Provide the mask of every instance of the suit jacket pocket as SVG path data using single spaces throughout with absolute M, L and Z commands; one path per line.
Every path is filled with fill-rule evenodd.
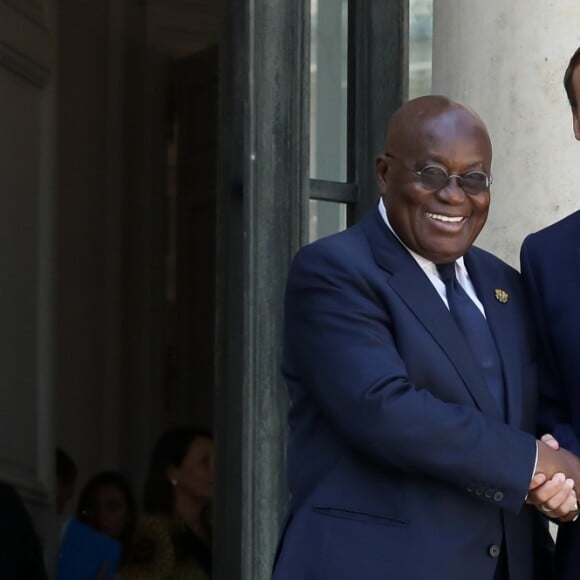
M 312 509 L 314 512 L 327 517 L 331 517 L 372 524 L 390 526 L 407 526 L 409 523 L 398 518 L 387 515 L 361 512 L 347 509 L 327 506 L 313 506 Z

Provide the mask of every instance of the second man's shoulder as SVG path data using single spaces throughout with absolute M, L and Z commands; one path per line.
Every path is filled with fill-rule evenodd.
M 523 245 L 529 247 L 544 247 L 549 246 L 554 243 L 560 244 L 568 240 L 580 238 L 580 211 L 576 211 L 554 223 L 528 235 L 525 239 Z

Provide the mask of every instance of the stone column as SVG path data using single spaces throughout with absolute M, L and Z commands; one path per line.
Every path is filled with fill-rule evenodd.
M 0 269 L 2 276 L 0 299 L 0 427 L 0 479 L 14 486 L 22 496 L 34 519 L 43 543 L 50 538 L 54 491 L 53 405 L 55 324 L 53 314 L 55 270 L 54 265 L 55 167 L 55 107 L 56 41 L 55 2 L 48 0 L 40 2 L 0 2 L 0 172 L 2 187 L 0 199 L 0 234 L 1 238 Z
M 580 145 L 573 138 L 571 114 L 561 80 L 570 57 L 580 44 L 580 4 L 575 0 L 561 0 L 557 3 L 544 0 L 434 0 L 433 63 L 433 93 L 447 95 L 464 103 L 477 111 L 488 125 L 494 146 L 492 201 L 488 222 L 477 242 L 519 268 L 519 248 L 525 235 L 557 220 L 580 207 Z

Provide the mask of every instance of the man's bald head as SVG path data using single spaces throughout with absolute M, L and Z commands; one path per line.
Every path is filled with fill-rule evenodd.
M 451 124 L 456 123 L 457 119 L 463 117 L 465 121 L 465 127 L 472 125 L 472 130 L 481 134 L 488 142 L 491 155 L 491 143 L 487 129 L 480 117 L 473 111 L 461 103 L 452 100 L 447 97 L 438 95 L 429 95 L 414 99 L 403 104 L 393 115 L 390 121 L 386 138 L 385 151 L 397 150 L 410 144 L 415 144 L 417 139 L 429 138 L 431 125 L 434 119 Z

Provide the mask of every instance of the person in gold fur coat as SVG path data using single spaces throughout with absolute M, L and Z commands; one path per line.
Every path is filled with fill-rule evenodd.
M 138 523 L 131 555 L 120 576 L 120 580 L 210 580 L 212 564 L 211 547 L 211 530 L 207 513 L 213 494 L 214 479 L 213 458 L 213 441 L 210 433 L 190 426 L 166 431 L 157 442 L 152 455 L 144 493 L 144 507 L 145 515 Z

